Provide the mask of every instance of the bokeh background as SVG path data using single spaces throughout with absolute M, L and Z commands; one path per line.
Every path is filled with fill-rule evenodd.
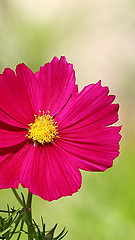
M 106 0 L 102 1 L 98 0 L 48 0 L 0 0 L 0 73 L 6 67 L 10 67 L 14 70 L 18 63 L 23 62 L 35 72 L 39 67 L 49 61 L 55 56 L 59 57 L 64 54 L 68 61 L 74 64 L 77 81 L 80 90 L 86 85 L 90 83 L 96 82 L 101 79 L 103 85 L 109 85 L 111 93 L 117 95 L 116 102 L 120 103 L 120 120 L 118 124 L 123 124 L 120 151 L 120 155 L 114 163 L 114 167 L 108 170 L 104 173 L 91 173 L 82 171 L 83 179 L 82 189 L 71 197 L 68 197 L 49 203 L 34 195 L 33 205 L 34 216 L 40 226 L 40 216 L 43 216 L 48 230 L 57 222 L 59 232 L 65 225 L 69 232 L 65 239 L 76 240 L 88 239 L 93 240 L 135 240 L 135 135 L 135 0 Z M 19 207 L 10 189 L 0 191 L 0 208 L 5 208 L 8 200 L 12 206 Z M 24 234 L 23 239 L 27 239 Z

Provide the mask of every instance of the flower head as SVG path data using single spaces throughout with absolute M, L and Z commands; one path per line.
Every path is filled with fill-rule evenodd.
M 64 196 L 71 195 L 81 187 L 81 174 L 79 169 L 83 169 L 89 171 L 103 171 L 112 166 L 114 160 L 118 155 L 120 137 L 119 132 L 121 127 L 110 126 L 118 120 L 118 104 L 112 104 L 116 96 L 109 95 L 108 87 L 101 87 L 101 81 L 95 84 L 91 84 L 87 86 L 79 93 L 75 80 L 75 75 L 72 64 L 67 63 L 65 57 L 58 58 L 54 57 L 54 59 L 40 68 L 39 72 L 34 73 L 24 64 L 19 64 L 16 69 L 16 73 L 7 67 L 0 76 L 0 90 L 1 94 L 0 107 L 0 189 L 9 188 L 18 188 L 19 183 L 24 187 L 28 188 L 30 192 L 50 201 Z

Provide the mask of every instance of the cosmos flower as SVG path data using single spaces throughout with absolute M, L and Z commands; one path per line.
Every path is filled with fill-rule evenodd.
M 40 68 L 39 72 L 34 73 L 24 64 L 19 64 L 16 68 L 16 73 L 7 67 L 0 76 L 0 173 L 0 189 L 13 188 L 18 188 L 20 183 L 24 188 L 28 188 L 30 192 L 46 200 L 50 201 L 65 196 L 71 195 L 81 187 L 81 176 L 80 169 L 88 171 L 104 171 L 112 166 L 114 160 L 119 154 L 119 143 L 120 137 L 119 132 L 121 127 L 114 126 L 110 126 L 118 120 L 118 104 L 112 104 L 115 98 L 115 95 L 108 95 L 109 92 L 108 87 L 101 87 L 101 80 L 95 84 L 91 84 L 87 86 L 79 93 L 75 80 L 75 74 L 72 64 L 67 63 L 65 57 L 58 58 L 54 57 L 54 59 Z

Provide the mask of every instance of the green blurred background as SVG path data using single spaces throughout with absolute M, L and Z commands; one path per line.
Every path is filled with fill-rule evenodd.
M 49 203 L 34 195 L 33 204 L 34 217 L 40 225 L 40 215 L 44 217 L 48 230 L 57 222 L 59 232 L 65 225 L 69 232 L 65 239 L 76 240 L 88 239 L 93 240 L 135 240 L 135 141 L 135 45 L 135 0 L 108 0 L 103 1 L 97 0 L 48 0 L 0 0 L 0 73 L 6 67 L 10 67 L 14 70 L 18 63 L 23 62 L 34 71 L 38 70 L 40 66 L 51 60 L 55 56 L 59 57 L 64 54 L 68 61 L 74 64 L 76 72 L 77 82 L 80 90 L 88 84 L 102 79 L 102 84 L 110 86 L 110 92 L 117 95 L 116 102 L 120 103 L 120 120 L 118 124 L 123 124 L 120 155 L 114 164 L 113 168 L 108 170 L 104 173 L 92 173 L 82 171 L 83 179 L 82 189 L 71 197 L 63 198 Z M 7 201 L 13 206 L 19 206 L 10 190 L 0 190 L 0 208 L 5 208 Z

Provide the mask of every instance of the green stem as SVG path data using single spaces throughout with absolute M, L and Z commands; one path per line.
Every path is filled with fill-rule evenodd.
M 0 212 L 5 213 L 13 213 L 13 211 L 1 210 L 0 211 Z
M 31 209 L 32 199 L 32 193 L 31 193 L 28 191 L 27 205 L 27 206 L 30 210 Z
M 25 203 L 25 199 L 24 202 L 22 201 L 18 194 L 16 190 L 12 188 L 12 190 L 15 196 L 18 201 L 26 211 L 28 211 L 26 214 L 27 217 L 28 215 L 28 222 L 29 220 L 28 225 L 28 240 L 33 240 L 33 233 L 35 237 L 36 235 L 36 234 L 33 228 L 34 228 L 32 224 L 32 214 L 31 210 L 32 198 L 32 192 L 31 194 L 28 190 L 27 205 L 26 207 Z M 23 224 L 22 222 L 22 226 L 23 228 Z
M 18 194 L 16 190 L 12 188 L 12 190 L 15 196 L 18 201 L 22 206 L 23 208 L 24 206 L 23 201 L 21 199 Z
M 27 205 L 29 212 L 29 216 L 31 220 L 32 223 L 32 213 L 31 209 L 32 199 L 32 192 L 31 194 L 28 190 L 27 204 Z M 28 240 L 33 240 L 33 232 L 30 224 L 28 224 Z
M 20 229 L 19 234 L 17 240 L 19 240 L 21 236 L 22 230 L 23 230 L 24 220 L 22 220 Z

